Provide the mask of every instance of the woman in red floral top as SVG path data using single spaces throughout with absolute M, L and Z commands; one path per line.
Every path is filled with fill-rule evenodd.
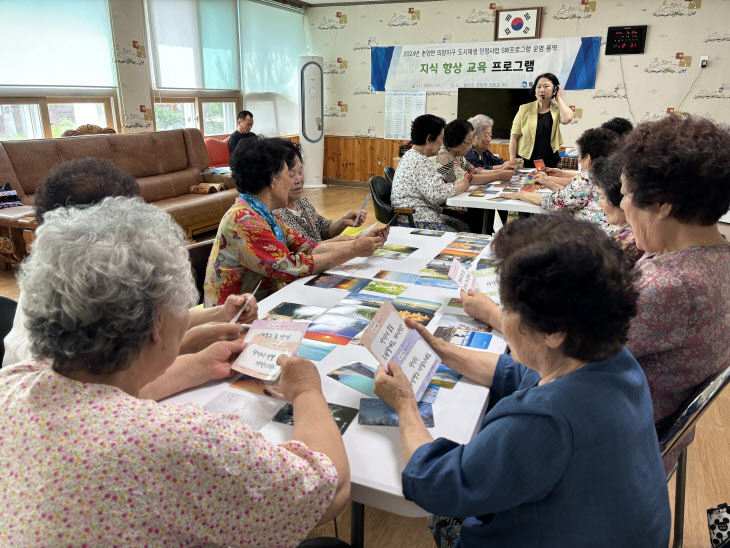
M 373 231 L 368 236 L 352 241 L 317 244 L 303 237 L 273 215 L 271 211 L 285 206 L 292 183 L 290 173 L 296 171 L 301 163 L 293 148 L 279 139 L 261 139 L 237 147 L 230 159 L 233 178 L 237 188 L 241 193 L 235 203 L 222 218 L 206 271 L 205 286 L 205 307 L 223 304 L 229 295 L 250 292 L 262 281 L 257 298 L 262 298 L 276 291 L 295 279 L 322 272 L 355 257 L 372 255 L 387 239 L 388 229 Z

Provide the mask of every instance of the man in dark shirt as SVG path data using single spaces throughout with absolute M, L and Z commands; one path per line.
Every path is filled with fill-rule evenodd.
M 251 131 L 254 122 L 253 115 L 250 111 L 244 110 L 237 115 L 237 128 L 228 139 L 228 146 L 231 153 L 234 151 L 238 143 L 242 140 L 258 137 Z

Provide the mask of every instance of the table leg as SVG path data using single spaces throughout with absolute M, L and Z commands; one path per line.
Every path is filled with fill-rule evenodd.
M 488 234 L 488 235 L 493 233 L 494 217 L 495 214 L 493 209 L 484 209 L 484 215 L 482 231 L 483 234 Z
M 503 210 L 498 210 L 498 213 L 502 221 L 503 227 L 507 222 L 507 220 L 509 215 L 509 211 Z
M 364 505 L 353 501 L 351 503 L 351 544 L 352 548 L 364 548 Z

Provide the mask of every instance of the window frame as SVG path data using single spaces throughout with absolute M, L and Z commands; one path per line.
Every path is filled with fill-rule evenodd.
M 30 104 L 39 106 L 42 127 L 45 140 L 52 138 L 52 127 L 48 105 L 52 104 L 75 103 L 100 103 L 104 104 L 106 120 L 106 126 L 119 132 L 120 124 L 114 94 L 117 90 L 105 91 L 98 95 L 76 95 L 68 90 L 57 95 L 51 94 L 36 95 L 32 94 L 22 95 L 15 93 L 7 95 L 0 93 L 0 104 Z M 101 90 L 93 90 L 99 94 Z
M 243 110 L 242 103 L 242 95 L 240 90 L 230 90 L 231 95 L 221 95 L 219 91 L 209 92 L 211 91 L 196 90 L 193 94 L 188 90 L 165 90 L 161 93 L 162 90 L 156 90 L 154 100 L 154 104 L 163 103 L 194 103 L 196 118 L 196 127 L 200 130 L 204 137 L 211 137 L 215 138 L 228 136 L 230 134 L 215 134 L 207 135 L 204 130 L 203 115 L 203 103 L 232 102 L 236 104 L 236 114 Z M 157 123 L 155 118 L 155 129 Z

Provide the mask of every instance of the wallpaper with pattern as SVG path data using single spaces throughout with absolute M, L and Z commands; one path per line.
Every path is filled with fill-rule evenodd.
M 624 116 L 637 122 L 659 118 L 674 110 L 702 114 L 730 124 L 730 0 L 547 0 L 540 2 L 447 0 L 438 2 L 330 6 L 307 9 L 306 20 L 309 54 L 324 56 L 325 131 L 329 135 L 382 137 L 384 133 L 385 94 L 370 91 L 370 47 L 375 46 L 460 42 L 490 42 L 494 35 L 494 9 L 543 6 L 542 37 L 597 36 L 606 36 L 608 26 L 649 25 L 646 49 L 643 55 L 600 56 L 595 90 L 565 92 L 566 102 L 575 108 L 576 117 L 562 132 L 566 145 L 572 145 L 583 131 L 615 116 Z M 457 92 L 438 92 L 427 95 L 427 111 L 450 120 L 456 117 Z M 701 55 L 709 56 L 708 69 L 699 69 Z

